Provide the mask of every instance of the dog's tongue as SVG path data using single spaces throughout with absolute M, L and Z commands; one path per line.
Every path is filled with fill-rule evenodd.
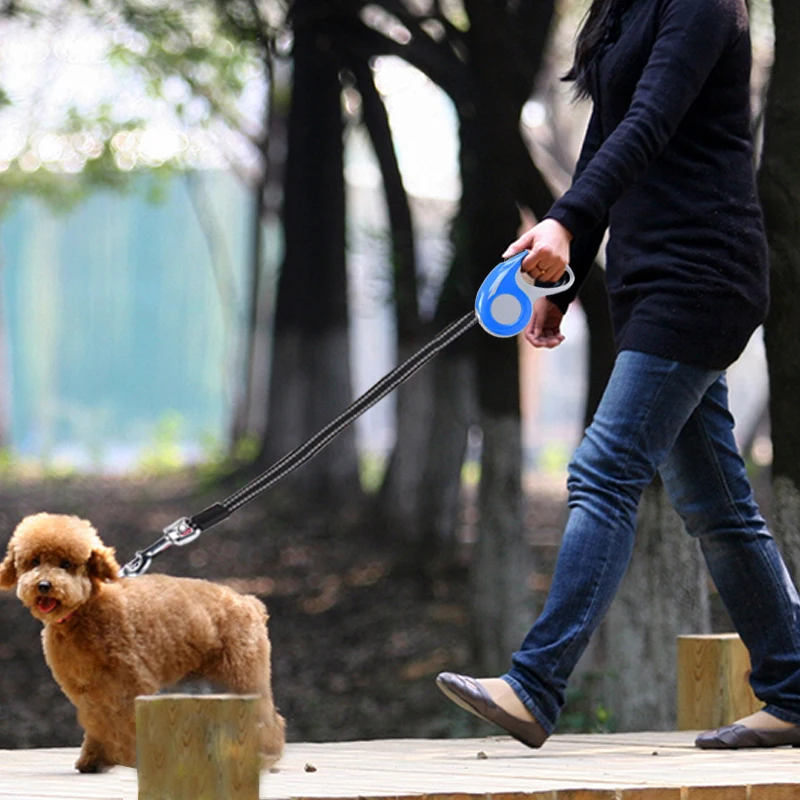
M 44 613 L 49 613 L 54 610 L 58 603 L 54 598 L 48 597 L 40 597 L 37 601 L 37 605 L 40 611 Z

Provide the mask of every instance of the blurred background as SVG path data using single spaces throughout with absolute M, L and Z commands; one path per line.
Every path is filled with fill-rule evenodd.
M 563 81 L 587 0 L 231 0 L 8 0 L 0 10 L 0 538 L 5 542 L 22 516 L 45 509 L 90 518 L 123 562 L 158 537 L 163 525 L 226 497 L 317 432 L 371 385 L 471 308 L 478 285 L 520 229 L 531 224 L 568 185 L 589 110 Z M 447 707 L 432 685 L 437 670 L 500 673 L 544 600 L 564 518 L 566 464 L 599 397 L 613 357 L 601 262 L 565 320 L 566 342 L 550 353 L 471 331 L 362 417 L 314 459 L 184 551 L 167 553 L 153 568 L 227 582 L 262 596 L 272 613 L 276 695 L 293 740 L 470 735 L 484 728 Z M 799 111 L 791 80 L 798 13 L 785 1 L 752 0 L 753 106 L 774 272 L 775 323 L 756 335 L 729 375 L 739 443 L 792 566 L 800 562 L 795 415 L 797 242 L 800 172 L 791 142 Z M 582 664 L 561 726 L 572 731 L 674 727 L 674 637 L 729 627 L 694 547 L 656 484 L 643 499 L 638 550 L 620 596 Z M 77 744 L 74 714 L 46 671 L 33 622 L 10 592 L 0 597 L 0 747 Z

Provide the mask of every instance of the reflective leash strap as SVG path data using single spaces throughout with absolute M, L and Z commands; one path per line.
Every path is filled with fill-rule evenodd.
M 443 349 L 479 322 L 473 310 L 465 316 L 448 326 L 420 350 L 384 377 L 351 404 L 347 409 L 310 439 L 289 453 L 260 475 L 225 500 L 210 506 L 192 517 L 182 517 L 165 528 L 161 538 L 145 550 L 137 551 L 135 557 L 121 569 L 120 577 L 135 577 L 145 573 L 156 556 L 173 546 L 183 546 L 195 540 L 201 533 L 222 521 L 266 489 L 292 472 L 314 456 L 363 413 L 403 383 Z

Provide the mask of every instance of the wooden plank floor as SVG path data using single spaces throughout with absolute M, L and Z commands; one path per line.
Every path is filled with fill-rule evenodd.
M 386 740 L 317 744 L 290 744 L 276 772 L 262 774 L 260 795 L 263 800 L 316 800 L 390 798 L 397 800 L 592 800 L 800 800 L 800 749 L 786 748 L 732 752 L 703 752 L 693 747 L 693 733 L 682 732 L 555 736 L 539 751 L 530 751 L 507 737 L 453 740 Z M 119 767 L 103 775 L 80 775 L 71 768 L 78 752 L 72 749 L 40 749 L 21 751 L 0 751 L 0 798 L 18 800 L 134 800 L 137 796 L 136 771 Z

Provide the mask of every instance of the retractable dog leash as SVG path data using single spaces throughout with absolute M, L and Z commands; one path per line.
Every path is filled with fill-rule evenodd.
M 256 478 L 226 499 L 210 506 L 193 516 L 180 518 L 165 528 L 161 537 L 149 547 L 136 553 L 135 557 L 121 569 L 120 577 L 134 577 L 146 573 L 156 556 L 174 546 L 184 546 L 197 539 L 204 531 L 221 522 L 258 495 L 309 460 L 363 413 L 409 378 L 443 349 L 478 323 L 489 333 L 497 337 L 512 337 L 523 331 L 531 321 L 535 299 L 564 291 L 574 283 L 574 275 L 569 267 L 556 283 L 532 282 L 521 269 L 521 262 L 529 251 L 525 250 L 501 262 L 487 275 L 476 296 L 475 309 L 440 332 L 434 339 L 379 381 L 351 404 L 346 410 L 310 439 L 289 453 Z

